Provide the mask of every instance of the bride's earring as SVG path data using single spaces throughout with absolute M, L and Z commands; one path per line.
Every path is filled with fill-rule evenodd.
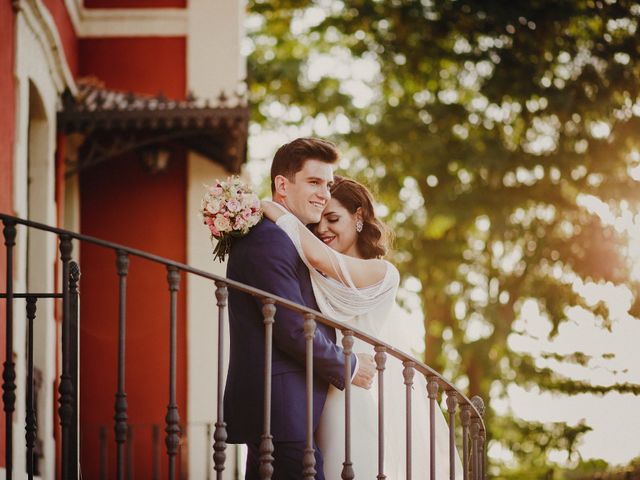
M 358 233 L 362 232 L 363 228 L 363 224 L 362 220 L 359 220 L 359 218 L 356 222 L 356 230 Z

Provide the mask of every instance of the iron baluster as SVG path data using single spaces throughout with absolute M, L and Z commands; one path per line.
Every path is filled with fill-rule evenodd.
M 304 334 L 306 345 L 306 436 L 306 443 L 303 460 L 303 478 L 306 480 L 313 480 L 316 474 L 315 465 L 315 454 L 313 442 L 313 388 L 314 384 L 313 363 L 313 343 L 316 327 L 316 323 L 313 314 L 304 314 Z
M 133 425 L 130 425 L 126 433 L 126 476 L 127 480 L 133 480 L 135 471 L 134 466 L 135 459 L 134 450 L 134 429 Z
M 259 447 L 259 472 L 261 480 L 270 480 L 273 474 L 274 448 L 271 432 L 271 391 L 272 369 L 272 343 L 274 318 L 276 310 L 275 301 L 269 298 L 264 298 L 262 307 L 263 321 L 265 328 L 265 357 L 263 414 L 264 418 L 263 429 L 263 433 Z
M 79 434 L 79 387 L 79 291 L 78 286 L 81 274 L 79 264 L 72 260 L 69 265 L 69 328 L 70 332 L 69 337 L 69 351 L 70 373 L 73 391 L 73 414 L 70 432 L 70 451 L 69 455 L 71 464 L 79 467 L 79 447 L 80 443 Z M 76 476 L 79 469 L 75 468 Z
M 216 282 L 216 295 L 218 311 L 218 351 L 217 360 L 218 364 L 217 379 L 217 420 L 215 426 L 214 439 L 214 443 L 213 447 L 214 451 L 213 457 L 217 480 L 222 480 L 222 473 L 225 467 L 226 455 L 226 442 L 227 438 L 226 425 L 224 421 L 223 402 L 223 380 L 224 324 L 226 320 L 226 309 L 228 298 L 228 290 L 226 284 L 222 282 Z
M 70 337 L 71 329 L 70 306 L 70 264 L 72 248 L 71 237 L 67 235 L 60 235 L 60 249 L 62 265 L 62 286 L 63 290 L 62 309 L 62 373 L 59 388 L 59 413 L 62 430 L 62 451 L 61 455 L 62 473 L 62 478 L 71 480 L 77 478 L 77 463 L 73 467 L 71 451 L 72 444 L 71 439 L 73 429 L 72 425 L 74 413 L 74 393 L 71 369 L 71 358 Z M 74 474 L 71 469 L 75 470 Z
M 159 480 L 160 476 L 160 427 L 157 423 L 152 426 L 152 480 Z
M 129 265 L 129 260 L 127 252 L 120 250 L 116 250 L 116 268 L 119 281 L 119 299 L 118 322 L 118 358 L 117 383 L 118 383 L 114 407 L 115 412 L 114 419 L 115 422 L 114 429 L 117 452 L 116 464 L 117 468 L 117 480 L 124 480 L 124 451 L 128 428 L 127 422 L 128 418 L 127 409 L 128 411 L 127 399 L 125 388 L 125 369 L 126 309 L 126 288 Z
M 385 480 L 386 476 L 384 473 L 384 419 L 384 372 L 386 365 L 386 347 L 382 346 L 375 346 L 375 356 L 376 368 L 378 372 L 378 471 L 377 480 Z
M 165 433 L 167 434 L 165 440 L 169 462 L 169 476 L 170 480 L 174 480 L 176 475 L 176 464 L 175 459 L 180 440 L 180 428 L 179 423 L 180 419 L 178 409 L 176 402 L 176 392 L 177 332 L 177 295 L 180 279 L 180 273 L 176 266 L 167 266 L 167 280 L 169 285 L 170 297 L 170 375 L 169 398 L 169 404 L 167 408 Z
M 34 368 L 33 360 L 34 354 L 33 350 L 34 340 L 34 320 L 36 315 L 37 303 L 37 298 L 33 296 L 29 296 L 26 300 L 26 309 L 28 324 L 28 335 L 27 380 L 27 394 L 26 417 L 26 432 L 27 462 L 27 472 L 29 480 L 33 479 L 34 475 L 34 452 L 37 428 L 36 419 L 36 414 L 34 402 L 34 378 L 33 374 Z
M 351 360 L 352 348 L 354 343 L 353 332 L 349 330 L 343 332 L 342 342 L 345 359 L 345 368 L 344 372 L 345 386 L 345 458 L 341 475 L 342 480 L 352 480 L 355 476 L 353 465 L 351 459 L 351 370 L 352 365 Z
M 474 463 L 474 467 L 476 471 L 475 475 L 478 480 L 482 479 L 483 469 L 483 457 L 482 452 L 483 448 L 482 437 L 482 423 L 481 418 L 484 414 L 485 409 L 484 402 L 481 397 L 476 395 L 471 398 L 471 402 L 477 411 L 479 415 L 472 420 L 472 438 L 473 436 L 473 424 L 477 424 L 477 437 L 473 449 L 473 454 L 475 458 Z
M 108 434 L 108 430 L 106 426 L 101 426 L 99 431 L 100 453 L 100 480 L 108 480 L 108 444 L 107 440 Z
M 455 415 L 458 403 L 458 398 L 455 390 L 447 390 L 447 409 L 449 416 L 449 460 L 450 480 L 455 480 L 455 457 L 456 453 L 455 446 Z
M 428 379 L 427 387 L 429 402 L 429 424 L 430 452 L 430 480 L 436 480 L 436 455 L 435 444 L 436 440 L 435 435 L 435 409 L 438 408 L 436 404 L 438 390 L 439 386 L 435 376 Z
M 466 404 L 461 407 L 461 421 L 463 433 L 463 480 L 469 480 L 469 471 L 470 467 L 469 460 L 469 428 L 471 420 L 471 405 Z
M 486 433 L 486 429 L 481 429 L 479 442 L 480 442 L 480 450 L 479 454 L 480 458 L 480 476 L 483 480 L 485 477 L 485 459 L 486 455 L 485 453 Z
M 411 480 L 412 476 L 412 392 L 413 380 L 415 372 L 415 363 L 411 361 L 403 361 L 404 368 L 403 371 L 404 383 L 406 387 L 406 479 Z
M 473 417 L 471 421 L 470 431 L 471 433 L 471 441 L 472 445 L 471 450 L 472 477 L 473 480 L 479 480 L 479 469 L 478 452 L 480 429 L 480 425 L 477 417 Z
M 13 250 L 15 246 L 16 230 L 16 224 L 14 220 L 3 219 L 4 226 L 3 231 L 6 249 L 6 305 L 5 360 L 3 367 L 3 403 L 5 415 L 5 467 L 7 479 L 12 479 L 13 453 L 13 425 L 12 416 L 15 409 L 15 392 L 16 386 L 15 381 L 16 377 L 15 370 L 15 365 L 13 359 Z

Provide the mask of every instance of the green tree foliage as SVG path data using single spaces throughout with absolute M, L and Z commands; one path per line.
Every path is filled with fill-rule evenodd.
M 561 423 L 543 424 L 532 422 L 526 422 L 519 419 L 507 416 L 495 418 L 492 423 L 492 432 L 506 444 L 511 446 L 513 461 L 503 466 L 500 472 L 500 478 L 509 479 L 559 479 L 563 478 L 564 469 L 547 461 L 545 453 L 550 450 L 563 451 L 573 453 L 577 447 L 576 442 L 579 436 L 592 429 L 582 423 L 574 427 Z M 592 471 L 603 471 L 606 467 L 606 462 L 597 462 L 599 470 Z
M 637 292 L 625 254 L 629 239 L 585 208 L 585 198 L 598 199 L 619 215 L 638 203 L 640 188 L 633 170 L 640 161 L 640 37 L 637 33 L 640 3 L 611 0 L 402 0 L 284 1 L 250 0 L 250 33 L 249 82 L 255 121 L 267 129 L 296 125 L 336 127 L 334 138 L 344 146 L 345 155 L 352 159 L 350 172 L 373 186 L 380 201 L 390 209 L 386 220 L 396 233 L 395 258 L 404 278 L 417 278 L 427 327 L 426 362 L 455 377 L 467 377 L 469 394 L 502 395 L 508 383 L 569 394 L 612 391 L 639 393 L 638 385 L 618 384 L 604 387 L 566 378 L 532 357 L 508 348 L 509 336 L 522 330 L 516 321 L 526 299 L 533 299 L 552 325 L 548 336 L 554 337 L 572 305 L 592 312 L 605 329 L 610 326 L 608 309 L 603 303 L 589 304 L 575 289 L 576 282 L 625 284 Z M 542 440 L 544 431 L 511 419 L 512 433 L 488 410 L 489 433 L 522 459 L 532 452 L 523 449 L 529 433 Z M 542 456 L 549 447 L 572 452 L 574 438 L 585 430 L 565 427 L 566 443 L 541 441 L 534 448 Z M 548 352 L 549 359 L 589 366 L 591 361 L 576 341 L 576 353 L 567 357 Z M 317 67 L 330 57 L 336 66 L 318 74 Z M 640 312 L 640 300 L 636 297 L 630 311 L 636 317 Z

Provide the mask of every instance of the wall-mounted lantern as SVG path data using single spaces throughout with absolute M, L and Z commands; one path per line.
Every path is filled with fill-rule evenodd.
M 165 172 L 168 168 L 171 157 L 171 151 L 168 149 L 160 147 L 155 147 L 153 148 L 143 150 L 140 157 L 141 163 L 145 171 L 151 174 L 157 174 Z

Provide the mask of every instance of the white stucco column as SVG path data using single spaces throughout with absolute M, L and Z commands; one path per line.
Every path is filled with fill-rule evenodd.
M 218 332 L 218 318 L 214 283 L 189 274 L 187 278 L 188 386 L 187 396 L 188 402 L 187 410 L 189 430 L 189 471 L 193 478 L 206 478 L 206 471 L 213 472 L 212 449 L 213 442 L 212 437 L 216 415 Z M 210 183 L 217 178 L 225 178 L 228 174 L 222 167 L 208 159 L 192 154 L 188 160 L 187 215 L 187 261 L 189 265 L 221 276 L 225 276 L 225 265 L 213 260 L 212 251 L 213 247 L 209 237 L 209 231 L 197 215 L 204 190 L 203 183 Z M 223 326 L 228 340 L 228 323 Z M 227 464 L 231 470 L 232 459 L 228 457 Z M 228 354 L 228 341 L 223 350 Z
M 187 338 L 188 392 L 187 421 L 189 425 L 189 473 L 194 478 L 208 478 L 207 473 L 213 471 L 212 449 L 213 441 L 211 437 L 207 438 L 207 424 L 213 434 L 217 405 L 216 401 L 218 322 L 214 284 L 189 275 L 187 281 Z M 237 91 L 246 74 L 245 59 L 241 54 L 241 40 L 244 33 L 244 20 L 245 2 L 241 0 L 189 0 L 188 5 L 187 72 L 187 89 L 199 98 L 215 100 L 223 90 L 228 97 Z M 213 261 L 212 248 L 208 231 L 197 215 L 204 192 L 203 184 L 211 184 L 216 178 L 224 179 L 230 174 L 224 168 L 210 159 L 192 153 L 188 155 L 187 186 L 187 264 L 225 277 L 226 265 Z M 235 447 L 228 447 L 224 479 L 236 478 L 234 464 L 237 453 Z M 228 339 L 228 325 L 224 325 L 225 333 Z M 228 355 L 228 344 L 224 350 Z M 225 354 L 225 372 L 227 362 Z
M 246 60 L 241 54 L 241 41 L 244 35 L 245 2 L 241 0 L 189 0 L 188 5 L 187 71 L 187 79 L 188 89 L 198 97 L 214 99 L 224 90 L 227 96 L 238 90 L 240 82 L 246 78 Z
M 54 21 L 43 3 L 20 0 L 14 3 L 17 11 L 15 46 L 16 112 L 16 132 L 14 152 L 13 203 L 18 216 L 50 225 L 57 225 L 57 208 L 55 194 L 55 169 L 56 111 L 61 92 L 67 87 L 75 89 Z M 54 386 L 56 375 L 56 345 L 57 335 L 54 304 L 52 300 L 38 300 L 34 327 L 34 366 L 42 372 L 42 383 L 36 407 L 38 418 L 38 437 L 43 443 L 43 457 L 40 463 L 41 479 L 55 479 L 54 412 L 56 408 Z M 58 255 L 56 236 L 20 227 L 18 231 L 14 269 L 14 291 L 51 292 L 55 290 L 54 266 Z M 26 365 L 26 321 L 24 301 L 14 301 L 14 348 L 16 363 L 16 406 L 13 425 L 13 450 L 14 474 L 22 475 L 26 468 L 26 449 L 24 440 Z

